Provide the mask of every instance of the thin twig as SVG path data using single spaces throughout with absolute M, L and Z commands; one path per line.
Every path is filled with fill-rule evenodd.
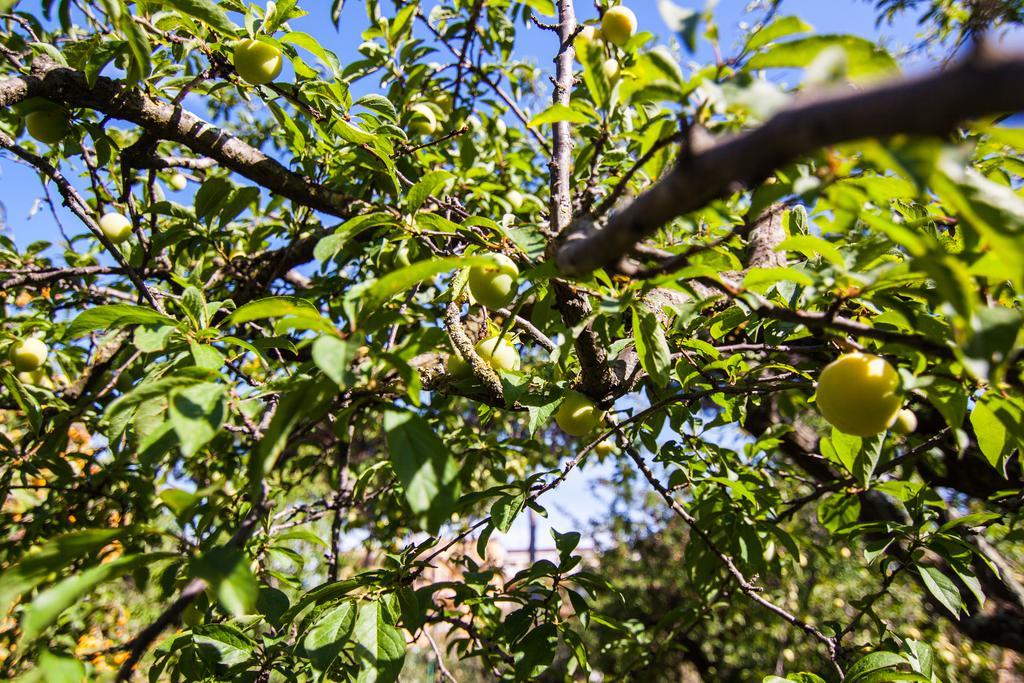
M 137 270 L 129 264 L 120 251 L 105 235 L 92 215 L 92 211 L 84 199 L 58 169 L 42 158 L 23 148 L 7 135 L 0 133 L 0 147 L 4 147 L 39 170 L 53 181 L 64 200 L 64 205 L 81 220 L 118 262 L 139 290 L 140 294 L 159 312 L 164 313 L 163 307 L 152 294 Z
M 670 507 L 701 540 L 734 579 L 740 589 L 748 598 L 794 626 L 806 632 L 826 645 L 829 660 L 842 679 L 843 672 L 838 660 L 838 644 L 835 638 L 827 635 L 819 629 L 796 616 L 761 595 L 761 589 L 750 581 L 737 566 L 731 556 L 721 550 L 709 534 L 688 511 L 657 478 L 642 457 L 632 446 L 626 445 L 624 450 L 651 485 Z

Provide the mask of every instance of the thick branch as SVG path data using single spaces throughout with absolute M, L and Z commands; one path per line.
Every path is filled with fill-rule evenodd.
M 84 73 L 59 65 L 44 57 L 37 57 L 33 65 L 32 75 L 15 77 L 0 81 L 0 109 L 12 106 L 30 97 L 40 97 L 72 107 L 92 109 L 111 117 L 136 123 L 155 138 L 176 142 L 203 156 L 209 157 L 242 176 L 282 196 L 328 214 L 344 217 L 350 214 L 350 199 L 289 170 L 273 159 L 240 139 L 181 108 L 155 100 L 144 93 L 115 80 L 99 76 L 94 87 L 89 87 Z
M 944 136 L 966 119 L 1024 109 L 1024 53 L 993 54 L 982 51 L 948 71 L 902 79 L 858 91 L 829 92 L 804 98 L 757 128 L 727 137 L 703 150 L 690 150 L 664 178 L 611 218 L 603 229 L 582 238 L 566 240 L 556 255 L 556 264 L 563 273 L 579 275 L 614 264 L 636 244 L 673 219 L 699 209 L 746 186 L 752 186 L 768 177 L 774 170 L 821 147 L 850 140 L 885 137 L 900 134 Z
M 474 375 L 479 379 L 493 399 L 499 405 L 503 403 L 503 390 L 500 379 L 492 367 L 476 353 L 474 346 L 461 322 L 460 311 L 461 307 L 455 300 L 447 305 L 445 317 L 445 326 L 451 340 L 457 352 L 470 367 Z

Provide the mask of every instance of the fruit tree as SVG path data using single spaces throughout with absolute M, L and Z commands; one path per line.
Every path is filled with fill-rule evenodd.
M 1024 674 L 1024 474 L 1024 162 L 1024 16 L 1017 0 L 698 3 L 547 0 L 0 0 L 0 312 L 0 677 L 28 681 L 392 681 L 579 680 L 754 681 L 1007 680 Z M 499 540 L 549 514 L 552 534 L 520 552 Z M 877 28 L 872 35 L 843 35 L 856 16 Z M 816 31 L 803 10 L 835 25 Z

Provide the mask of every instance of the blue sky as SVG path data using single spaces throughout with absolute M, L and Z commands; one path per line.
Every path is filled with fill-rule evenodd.
M 36 173 L 0 154 L 0 201 L 5 211 L 0 229 L 22 248 L 37 240 L 59 240 L 56 224 L 48 209 L 37 201 L 43 196 Z M 870 37 L 891 48 L 913 42 L 917 29 L 911 16 L 892 26 L 876 27 L 872 4 L 863 0 L 785 0 L 781 14 L 798 14 L 821 33 L 850 33 Z M 594 494 L 593 487 L 597 481 L 612 474 L 612 464 L 605 464 L 574 472 L 565 483 L 540 500 L 551 512 L 548 520 L 541 519 L 538 540 L 541 546 L 550 546 L 549 524 L 563 532 L 576 527 L 575 521 L 599 516 L 609 502 Z M 340 31 L 335 30 L 328 17 L 329 3 L 325 0 L 307 0 L 301 3 L 311 14 L 292 23 L 292 29 L 312 34 L 345 63 L 357 58 L 361 32 L 366 28 L 367 20 L 362 4 L 356 0 L 348 0 L 342 14 Z M 749 22 L 759 16 L 743 14 L 749 0 L 720 0 L 715 13 L 720 32 L 722 52 L 727 56 L 736 52 L 743 32 L 742 22 Z M 548 68 L 554 47 L 554 35 L 531 26 L 522 31 L 517 53 L 519 57 L 534 60 L 542 67 Z M 637 14 L 641 30 L 655 33 L 662 43 L 671 39 L 659 12 L 656 0 L 636 0 L 629 4 Z M 525 547 L 527 535 L 526 515 L 523 515 L 507 536 L 506 545 L 516 549 Z M 593 19 L 598 15 L 591 2 L 578 1 L 579 20 Z M 82 231 L 75 218 L 58 205 L 59 216 L 74 234 Z M 711 57 L 710 47 L 702 43 L 694 60 L 707 62 Z M 928 62 L 924 60 L 906 65 L 909 70 L 923 69 Z M 191 189 L 173 196 L 179 201 L 186 201 Z M 369 81 L 357 92 L 371 91 L 376 84 Z M 428 10 L 435 4 L 434 0 L 425 0 L 424 7 Z M 1012 38 L 1017 45 L 1024 43 L 1019 33 Z M 417 35 L 423 35 L 424 27 L 416 25 Z M 437 60 L 447 59 L 447 53 L 438 53 Z M 195 113 L 204 114 L 203 109 L 193 106 Z M 688 6 L 684 0 L 678 0 L 677 4 Z M 287 70 L 281 78 L 291 78 Z

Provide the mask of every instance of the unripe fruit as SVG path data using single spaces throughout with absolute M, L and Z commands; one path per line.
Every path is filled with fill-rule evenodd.
M 20 372 L 17 376 L 20 382 L 24 385 L 31 385 L 50 390 L 54 390 L 54 384 L 49 375 L 45 372 L 42 367 L 32 372 Z
M 435 113 L 430 107 L 425 104 L 419 103 L 411 107 L 411 115 L 409 123 L 409 130 L 416 134 L 425 136 L 433 134 L 436 130 L 438 125 Z
M 437 106 L 446 116 L 450 116 L 454 107 L 454 103 L 453 94 L 449 92 L 443 92 L 434 96 L 433 101 Z
M 896 419 L 891 428 L 893 432 L 903 435 L 908 435 L 916 431 L 918 424 L 918 420 L 915 413 L 909 409 L 902 409 L 897 415 Z
M 521 368 L 521 360 L 518 352 L 513 344 L 506 338 L 498 339 L 496 335 L 477 342 L 475 349 L 478 355 L 496 370 L 517 371 Z
M 522 206 L 524 199 L 523 195 L 518 190 L 512 189 L 506 195 L 506 199 L 512 207 L 514 211 L 518 211 Z
M 99 225 L 104 235 L 114 244 L 118 244 L 124 241 L 130 237 L 132 229 L 132 224 L 130 220 L 122 214 L 115 212 L 110 212 L 101 217 L 99 221 Z
M 619 61 L 613 58 L 609 58 L 602 65 L 602 70 L 604 74 L 609 81 L 615 81 L 619 78 L 621 71 Z
M 898 372 L 883 358 L 875 355 L 853 352 L 842 356 L 825 367 L 819 377 L 816 396 L 817 405 L 822 415 L 839 431 L 856 436 L 867 437 L 883 432 L 892 424 L 903 402 L 899 389 L 900 382 Z
M 67 114 L 61 109 L 53 107 L 33 111 L 26 115 L 25 120 L 26 127 L 30 136 L 41 142 L 52 145 L 60 141 L 68 132 L 70 127 Z
M 17 372 L 34 372 L 44 364 L 48 355 L 48 346 L 38 338 L 26 338 L 13 344 L 9 353 L 9 358 Z
M 198 608 L 194 602 L 190 602 L 182 614 L 182 622 L 187 626 L 191 628 L 197 627 L 202 623 L 204 615 Z
M 585 54 L 588 48 L 600 41 L 602 37 L 598 28 L 592 25 L 586 25 L 577 35 L 574 41 L 574 47 L 577 59 L 581 61 L 581 56 Z
M 583 394 L 575 391 L 569 391 L 555 414 L 555 421 L 562 430 L 572 436 L 583 436 L 591 432 L 603 420 L 605 412 L 597 408 L 596 404 Z
M 188 180 L 182 173 L 175 173 L 168 179 L 168 184 L 174 191 L 181 191 L 187 186 Z
M 631 9 L 621 5 L 608 9 L 602 17 L 601 26 L 601 33 L 608 40 L 619 47 L 623 45 L 635 34 L 637 27 L 637 18 Z
M 234 50 L 233 61 L 236 70 L 241 78 L 254 85 L 260 85 L 272 82 L 281 72 L 283 65 L 282 51 L 274 45 L 256 40 L 246 39 L 237 43 Z
M 594 447 L 595 452 L 602 458 L 619 452 L 615 443 L 611 440 L 603 440 Z
M 502 254 L 494 254 L 497 264 L 471 267 L 468 276 L 468 282 L 469 288 L 475 300 L 490 309 L 502 308 L 512 301 L 517 291 L 516 281 L 519 271 L 515 263 L 508 257 Z

